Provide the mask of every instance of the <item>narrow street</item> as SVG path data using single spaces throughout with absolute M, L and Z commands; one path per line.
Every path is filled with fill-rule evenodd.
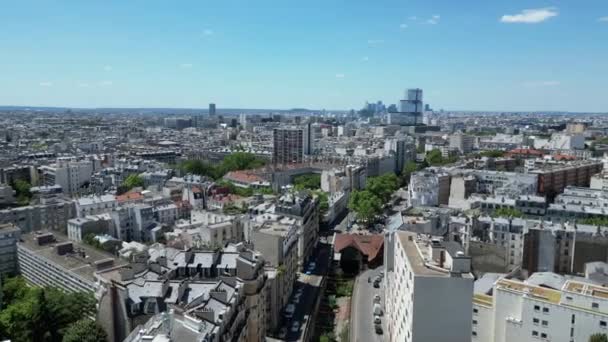
M 373 321 L 373 299 L 375 295 L 380 295 L 381 299 L 381 305 L 384 312 L 384 281 L 381 282 L 379 290 L 373 287 L 373 280 L 385 268 L 379 267 L 376 269 L 368 270 L 360 274 L 356 280 L 352 301 L 351 315 L 350 342 L 374 342 L 386 341 L 385 337 L 386 331 L 386 315 L 381 315 L 383 334 L 381 335 L 376 334 Z M 371 282 L 368 283 L 368 277 L 371 277 Z

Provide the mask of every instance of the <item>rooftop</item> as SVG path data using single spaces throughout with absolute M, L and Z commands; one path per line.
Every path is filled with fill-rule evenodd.
M 496 290 L 502 290 L 506 291 L 513 292 L 523 295 L 527 295 L 535 299 L 540 300 L 546 301 L 553 304 L 559 304 L 561 299 L 561 291 L 555 290 L 534 285 L 527 284 L 519 281 L 509 280 L 504 278 L 497 281 L 496 286 Z
M 115 257 L 111 254 L 100 251 L 86 245 L 71 241 L 65 236 L 54 231 L 38 231 L 22 235 L 19 244 L 19 248 L 25 248 L 35 254 L 48 260 L 53 263 L 66 269 L 89 281 L 94 282 L 97 269 L 95 263 L 102 260 L 110 259 L 114 260 L 112 267 L 127 265 L 127 263 Z M 73 243 L 73 251 L 60 256 L 55 247 L 58 245 L 67 242 Z M 53 235 L 54 241 L 40 245 L 37 240 L 38 237 L 49 233 Z
M 434 276 L 449 277 L 450 275 L 448 271 L 441 268 L 428 265 L 426 260 L 428 259 L 423 253 L 424 247 L 417 244 L 418 235 L 414 233 L 404 231 L 395 232 L 404 249 L 413 271 L 416 275 L 423 276 Z

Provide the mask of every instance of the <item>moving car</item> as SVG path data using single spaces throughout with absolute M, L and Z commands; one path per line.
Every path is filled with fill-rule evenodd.
M 288 304 L 285 309 L 284 312 L 284 316 L 289 319 L 290 318 L 292 318 L 295 311 L 295 305 L 293 304 Z

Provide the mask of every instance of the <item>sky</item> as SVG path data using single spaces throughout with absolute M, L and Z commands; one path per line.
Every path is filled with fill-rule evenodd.
M 406 88 L 423 88 L 426 102 L 433 108 L 451 110 L 608 112 L 608 0 L 529 1 L 525 0 L 230 0 L 110 0 L 36 1 L 4 1 L 0 15 L 0 105 L 91 107 L 147 107 L 204 108 L 212 101 L 220 108 L 264 108 L 359 109 L 367 101 L 397 103 Z

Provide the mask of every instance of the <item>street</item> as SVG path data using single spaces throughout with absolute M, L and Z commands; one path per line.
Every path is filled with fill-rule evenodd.
M 294 287 L 292 296 L 290 303 L 296 304 L 296 309 L 293 318 L 286 321 L 285 325 L 287 329 L 285 339 L 287 341 L 296 341 L 301 340 L 303 330 L 311 316 L 314 304 L 317 300 L 317 296 L 321 295 L 319 287 L 323 278 L 327 273 L 331 257 L 330 253 L 331 249 L 330 246 L 324 243 L 319 244 L 313 255 L 316 255 L 315 261 L 316 265 L 315 271 L 308 275 L 304 273 L 300 273 L 297 281 Z M 297 302 L 294 298 L 299 290 L 301 294 Z M 299 324 L 299 329 L 291 331 L 294 324 Z
M 384 315 L 381 316 L 382 322 L 383 335 L 376 334 L 373 321 L 373 299 L 375 295 L 380 295 L 381 299 L 381 304 L 383 311 L 385 307 L 384 302 L 384 281 L 381 282 L 379 289 L 373 288 L 373 280 L 385 268 L 379 267 L 372 270 L 368 270 L 362 273 L 357 277 L 352 300 L 351 317 L 351 333 L 350 331 L 351 342 L 385 341 L 385 334 L 387 333 L 386 324 L 387 317 Z M 371 277 L 371 282 L 368 284 L 368 277 Z

